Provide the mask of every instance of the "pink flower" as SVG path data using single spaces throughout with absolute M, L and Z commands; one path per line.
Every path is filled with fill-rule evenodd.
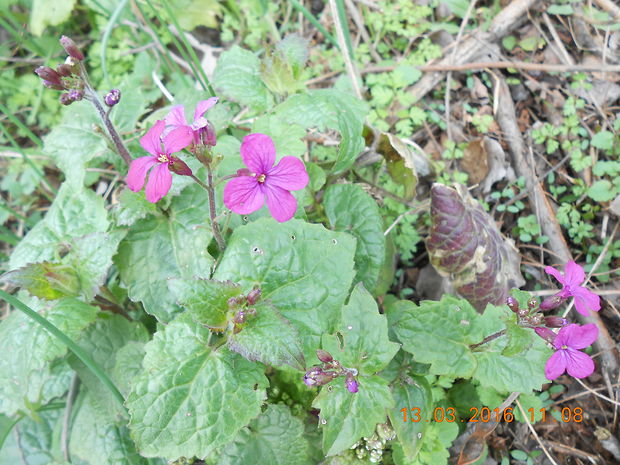
M 303 162 L 294 156 L 285 156 L 274 166 L 276 155 L 274 143 L 270 137 L 264 134 L 255 133 L 247 135 L 244 139 L 240 150 L 243 161 L 250 170 L 244 169 L 238 171 L 238 176 L 229 181 L 224 190 L 224 203 L 226 207 L 238 214 L 247 215 L 260 209 L 266 203 L 271 214 L 278 222 L 285 222 L 292 218 L 297 208 L 297 201 L 290 191 L 302 189 L 308 184 L 309 179 Z
M 146 188 L 146 197 L 149 202 L 155 203 L 165 196 L 171 187 L 172 178 L 170 171 L 185 175 L 191 175 L 191 171 L 184 162 L 170 154 L 180 151 L 192 142 L 192 136 L 182 128 L 178 128 L 171 131 L 163 138 L 163 145 L 161 137 L 165 127 L 165 122 L 159 119 L 140 140 L 140 144 L 151 155 L 138 158 L 131 162 L 127 178 L 127 184 L 132 191 L 137 192 L 141 190 L 144 185 L 147 172 L 154 167 L 150 174 Z
M 595 368 L 593 360 L 586 354 L 577 349 L 586 348 L 596 340 L 598 335 L 598 328 L 593 324 L 587 324 L 582 326 L 575 324 L 572 324 L 562 327 L 552 343 L 556 351 L 547 362 L 545 369 L 545 375 L 549 380 L 553 380 L 561 375 L 566 371 L 572 376 L 576 378 L 584 378 L 592 374 Z
M 194 145 L 198 145 L 202 141 L 205 145 L 216 146 L 215 132 L 209 121 L 203 115 L 213 106 L 217 103 L 218 97 L 212 97 L 208 99 L 198 102 L 194 114 L 194 120 L 191 124 L 187 124 L 183 105 L 177 105 L 173 107 L 165 118 L 166 125 L 175 129 L 182 128 L 192 135 Z
M 592 310 L 596 311 L 600 310 L 600 297 L 581 285 L 584 281 L 585 277 L 585 273 L 582 267 L 573 261 L 570 261 L 566 264 L 564 276 L 556 269 L 550 266 L 545 267 L 545 272 L 553 276 L 563 285 L 563 289 L 557 295 L 562 298 L 566 299 L 571 296 L 575 298 L 575 307 L 578 312 L 586 316 L 589 314 L 588 310 Z

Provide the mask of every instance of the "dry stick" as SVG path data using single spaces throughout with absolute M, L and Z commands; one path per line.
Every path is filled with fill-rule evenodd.
M 458 66 L 470 61 L 480 53 L 488 43 L 499 39 L 518 26 L 520 21 L 530 7 L 537 3 L 537 0 L 513 0 L 503 10 L 499 12 L 491 23 L 488 31 L 478 31 L 461 43 L 456 58 L 457 63 L 452 63 L 448 57 L 441 60 L 435 65 L 430 66 L 443 66 L 443 69 L 434 69 L 437 71 L 445 71 L 446 66 L 451 67 L 455 70 L 458 70 Z M 442 73 L 433 73 L 424 76 L 410 89 L 416 99 L 419 99 L 435 88 L 443 78 Z M 419 68 L 425 71 L 431 71 L 432 69 L 428 66 Z M 478 68 L 483 68 L 486 66 L 482 66 Z
M 520 61 L 490 61 L 488 62 L 474 62 L 457 65 L 441 64 L 420 66 L 418 69 L 425 72 L 430 71 L 465 71 L 489 69 L 517 69 L 546 72 L 620 72 L 620 65 L 597 66 L 595 65 L 560 65 L 524 62 Z M 373 67 L 362 71 L 362 73 L 377 72 Z
M 515 109 L 508 86 L 503 78 L 498 78 L 499 93 L 499 101 L 497 119 L 507 141 L 513 158 L 513 164 L 519 176 L 524 176 L 527 191 L 531 193 L 529 200 L 532 210 L 543 209 L 541 216 L 541 228 L 543 232 L 549 239 L 549 248 L 558 255 L 563 263 L 569 262 L 572 258 L 559 225 L 555 217 L 555 213 L 546 196 L 540 183 L 535 182 L 536 176 L 533 167 L 528 164 L 525 155 L 525 146 L 516 120 Z M 618 368 L 618 362 L 615 355 L 615 344 L 597 312 L 591 312 L 588 316 L 577 314 L 577 318 L 582 324 L 595 323 L 599 329 L 600 336 L 594 344 L 595 350 L 600 351 L 604 368 L 616 372 Z
M 347 71 L 352 82 L 353 88 L 356 95 L 359 99 L 362 99 L 362 95 L 358 80 L 359 75 L 349 53 L 344 34 L 343 26 L 340 21 L 340 18 L 335 0 L 329 0 L 330 7 L 339 44 L 343 57 Z
M 454 62 L 462 36 L 464 30 L 468 22 L 474 8 L 477 0 L 471 0 L 468 8 L 462 20 L 454 45 L 450 60 Z M 451 82 L 452 74 L 450 70 L 446 77 L 445 104 L 445 114 L 447 134 L 449 140 L 452 140 L 452 134 L 450 122 L 451 117 L 450 104 Z
M 541 440 L 528 418 L 525 411 L 518 400 L 519 399 L 515 399 L 516 404 L 520 411 L 522 416 L 524 419 L 530 431 L 540 446 L 547 457 L 553 465 L 558 465 L 558 464 L 551 455 Z

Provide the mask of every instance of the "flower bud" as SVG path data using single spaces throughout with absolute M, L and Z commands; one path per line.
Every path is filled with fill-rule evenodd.
M 246 314 L 249 316 L 254 317 L 257 313 L 256 309 L 252 307 L 247 309 L 246 310 Z
M 73 40 L 68 37 L 63 35 L 60 39 L 60 43 L 68 55 L 75 59 L 80 61 L 84 60 L 84 56 L 77 46 Z
M 319 349 L 316 351 L 317 357 L 321 362 L 328 363 L 332 362 L 334 360 L 331 354 L 325 350 Z
M 249 292 L 246 298 L 249 305 L 254 305 L 260 299 L 261 295 L 261 289 L 259 288 L 254 288 L 253 290 Z
M 546 316 L 548 317 L 544 317 L 545 325 L 546 327 L 553 328 L 560 328 L 568 324 L 568 320 L 564 318 L 557 316 Z
M 170 171 L 176 174 L 184 176 L 190 176 L 193 174 L 192 171 L 187 164 L 178 158 L 174 157 L 173 159 L 171 156 L 171 163 L 167 164 Z
M 66 106 L 71 104 L 74 100 L 69 96 L 69 93 L 64 93 L 60 95 L 59 100 L 61 104 Z
M 529 308 L 532 309 L 536 308 L 538 305 L 538 301 L 537 299 L 532 297 L 532 298 L 529 299 L 527 303 Z
M 246 315 L 244 311 L 240 310 L 235 314 L 233 318 L 233 322 L 237 325 L 241 325 L 241 324 L 245 323 L 246 319 Z
M 48 88 L 58 90 L 65 90 L 64 86 L 63 86 L 47 80 L 43 80 L 43 85 Z
M 121 97 L 121 93 L 119 89 L 112 89 L 104 96 L 104 100 L 105 104 L 109 107 L 112 107 L 118 103 L 119 103 Z
M 35 69 L 35 73 L 42 79 L 47 82 L 56 86 L 61 86 L 59 87 L 64 88 L 61 80 L 61 75 L 51 68 L 47 66 L 40 66 Z
M 539 309 L 545 311 L 554 309 L 558 307 L 563 303 L 564 299 L 561 295 L 557 294 L 543 300 L 542 304 L 541 302 Z
M 61 64 L 57 65 L 56 70 L 59 75 L 64 77 L 68 77 L 72 75 L 73 73 L 73 67 L 67 64 Z
M 72 100 L 75 101 L 81 101 L 84 96 L 84 91 L 79 89 L 73 89 L 69 91 L 69 95 Z
M 517 299 L 511 296 L 510 296 L 506 298 L 506 303 L 509 307 L 514 313 L 517 313 L 519 309 L 519 305 Z
M 529 314 L 529 310 L 525 309 L 520 309 L 517 311 L 517 315 L 521 318 L 525 318 Z
M 350 393 L 357 393 L 358 391 L 358 383 L 352 373 L 347 373 L 345 381 L 345 385 L 347 389 Z
M 199 133 L 200 140 L 203 145 L 210 146 L 212 147 L 216 145 L 216 135 L 215 130 L 213 126 L 210 122 L 207 122 L 207 125 L 202 128 L 200 128 Z
M 552 344 L 555 339 L 556 335 L 553 331 L 545 327 L 538 327 L 534 329 L 536 333 L 536 334 L 546 341 Z
M 325 372 L 321 367 L 317 366 L 312 366 L 306 373 L 304 377 L 304 383 L 308 386 L 322 386 L 329 383 L 336 377 L 337 377 L 337 373 L 329 371 Z
M 236 297 L 232 297 L 227 300 L 228 307 L 231 309 L 238 307 L 240 304 L 239 299 Z

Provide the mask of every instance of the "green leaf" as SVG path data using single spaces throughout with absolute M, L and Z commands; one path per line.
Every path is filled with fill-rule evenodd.
M 156 205 L 148 201 L 143 193 L 136 193 L 128 189 L 123 189 L 119 196 L 118 202 L 112 210 L 112 215 L 115 221 L 118 226 L 131 226 L 137 221 L 149 215 L 156 214 L 158 211 Z
M 411 377 L 407 376 L 397 382 L 392 388 L 392 392 L 395 402 L 395 407 L 388 411 L 389 418 L 392 426 L 396 432 L 405 457 L 409 460 L 413 460 L 415 458 L 423 444 L 423 439 L 431 417 L 432 409 L 432 395 L 430 386 L 424 377 Z M 416 411 L 410 409 L 419 409 L 420 421 L 412 422 L 412 416 L 415 418 Z M 404 417 L 401 411 L 402 408 L 407 408 L 407 422 L 403 421 Z
M 385 316 L 379 313 L 375 300 L 365 289 L 362 284 L 358 284 L 354 289 L 346 306 L 343 307 L 341 320 L 337 328 L 338 335 L 326 335 L 322 337 L 323 347 L 328 352 L 345 367 L 357 369 L 361 375 L 372 375 L 386 367 L 399 349 L 399 344 L 388 341 L 387 320 Z
M 142 342 L 130 341 L 115 353 L 115 363 L 111 373 L 111 378 L 121 393 L 126 398 L 130 391 L 133 378 L 141 372 L 142 368 L 142 363 L 145 353 L 145 343 Z
M 183 190 L 182 194 L 172 200 L 170 208 L 166 215 L 153 216 L 139 221 L 135 224 L 120 245 L 115 259 L 122 281 L 127 288 L 130 300 L 142 302 L 146 311 L 155 316 L 162 322 L 168 322 L 179 309 L 172 294 L 168 290 L 167 282 L 169 278 L 209 277 L 211 267 L 213 260 L 206 250 L 212 236 L 210 231 L 204 227 L 208 216 L 208 201 L 204 191 L 197 186 L 189 186 Z
M 224 347 L 214 350 L 208 346 L 209 330 L 193 322 L 189 315 L 182 315 L 156 333 L 152 341 L 147 344 L 142 373 L 136 378 L 126 403 L 131 415 L 130 428 L 138 449 L 144 457 L 161 456 L 172 459 L 184 456 L 205 457 L 231 440 L 243 426 L 259 414 L 268 382 L 263 374 L 261 366 L 248 361 Z
M 142 323 L 130 321 L 122 316 L 108 313 L 101 313 L 96 322 L 85 331 L 80 341 L 80 345 L 105 372 L 108 376 L 112 375 L 116 362 L 116 352 L 130 342 L 147 342 L 149 338 L 148 333 Z M 104 417 L 108 423 L 115 423 L 123 420 L 126 412 L 109 390 L 99 380 L 77 357 L 73 356 L 69 359 L 71 365 L 75 370 L 83 383 L 92 395 L 90 402 L 93 408 L 97 410 L 100 416 Z
M 511 357 L 520 354 L 530 346 L 531 342 L 531 330 L 521 327 L 516 324 L 508 324 L 506 328 L 507 331 L 506 335 L 508 339 L 507 344 L 501 354 L 506 357 Z
M 574 11 L 572 6 L 567 4 L 562 5 L 558 4 L 553 4 L 548 7 L 547 12 L 548 14 L 563 15 L 570 15 L 574 14 Z
M 374 432 L 376 425 L 386 421 L 387 409 L 392 408 L 395 404 L 386 381 L 377 376 L 358 378 L 359 392 L 353 394 L 348 391 L 341 379 L 335 380 L 327 387 L 323 387 L 311 406 L 320 409 L 320 419 L 319 423 L 323 430 L 323 449 L 327 455 L 334 455 L 345 450 L 362 437 L 370 437 Z
M 217 0 L 176 0 L 174 3 L 175 15 L 181 28 L 184 30 L 190 31 L 194 29 L 198 26 L 203 26 L 211 28 L 218 27 L 217 17 L 221 11 L 221 7 Z
M 36 418 L 23 418 L 15 427 L 17 435 L 20 454 L 20 460 L 11 465 L 21 464 L 32 465 L 47 464 L 52 463 L 56 460 L 61 461 L 62 453 L 60 450 L 58 438 L 63 419 L 63 410 L 59 409 L 36 412 Z
M 46 261 L 60 261 L 60 254 L 64 243 L 71 242 L 72 239 L 98 232 L 105 232 L 108 227 L 107 213 L 104 207 L 102 198 L 91 191 L 81 187 L 74 187 L 64 182 L 44 219 L 38 222 L 35 226 L 17 246 L 10 257 L 9 269 L 14 269 L 22 267 L 29 263 L 34 263 Z
M 353 277 L 353 259 L 356 240 L 347 234 L 328 231 L 320 225 L 313 225 L 294 219 L 285 223 L 278 223 L 270 218 L 262 218 L 254 222 L 235 229 L 222 259 L 214 275 L 214 279 L 237 281 L 246 292 L 257 286 L 261 288 L 263 298 L 268 299 L 298 330 L 304 349 L 304 356 L 308 359 L 314 359 L 321 335 L 333 332 Z
M 228 322 L 228 314 L 230 310 L 228 303 L 228 299 L 241 295 L 241 290 L 239 286 L 231 282 L 221 282 L 213 280 L 201 279 L 172 279 L 168 281 L 168 288 L 175 296 L 179 305 L 186 309 L 195 321 L 212 329 L 223 331 L 227 328 Z
M 356 275 L 354 282 L 362 282 L 367 289 L 374 290 L 385 258 L 385 237 L 383 233 L 383 221 L 376 202 L 359 185 L 345 184 L 333 184 L 326 191 L 323 204 L 332 229 L 347 232 L 356 237 L 357 241 L 357 246 L 355 255 Z
M 305 437 L 304 424 L 300 419 L 293 416 L 284 404 L 268 405 L 266 410 L 246 427 L 241 429 L 233 441 L 226 446 L 218 460 L 218 465 L 263 465 L 267 464 L 274 465 L 310 465 L 309 454 L 309 444 Z
M 616 190 L 609 180 L 600 180 L 593 183 L 589 188 L 586 194 L 595 201 L 600 202 L 606 202 L 614 199 L 617 194 Z
M 82 393 L 76 402 L 77 412 L 71 424 L 71 435 L 69 441 L 69 448 L 72 459 L 78 458 L 93 465 L 146 465 L 147 461 L 137 453 L 135 446 L 129 435 L 129 429 L 124 425 L 118 425 L 109 421 L 109 417 L 101 412 L 97 406 L 98 401 L 94 392 L 87 390 Z
M 439 302 L 431 301 L 422 301 L 418 307 L 411 301 L 401 301 L 389 306 L 387 313 L 388 318 L 404 350 L 414 355 L 416 362 L 431 364 L 431 372 L 435 374 L 466 378 L 471 376 L 476 366 L 476 361 L 468 345 L 480 342 L 486 335 L 475 323 L 479 314 L 467 301 L 445 294 Z
M 254 53 L 234 45 L 231 49 L 222 53 L 219 57 L 213 78 L 213 84 L 220 94 L 241 104 L 246 105 L 258 112 L 263 111 L 271 105 L 273 98 L 260 78 L 260 61 Z
M 252 132 L 257 132 L 270 135 L 275 145 L 278 160 L 284 156 L 295 156 L 299 158 L 307 151 L 306 143 L 302 140 L 306 135 L 305 129 L 299 125 L 286 122 L 277 117 L 264 115 L 255 120 L 252 127 Z
M 6 282 L 14 286 L 22 288 L 28 291 L 31 295 L 48 300 L 54 300 L 63 297 L 78 295 L 79 287 L 78 278 L 75 272 L 71 266 L 56 263 L 44 262 L 29 265 L 6 273 L 0 277 L 0 281 Z
M 40 37 L 44 31 L 47 25 L 55 26 L 61 24 L 69 18 L 77 0 L 58 0 L 51 3 L 45 0 L 34 0 L 32 6 L 29 23 L 32 34 Z
M 45 394 L 45 390 L 50 388 L 55 376 L 51 362 L 66 355 L 67 347 L 20 311 L 13 311 L 0 325 L 0 353 L 11 354 L 11 357 L 0 357 L 0 412 L 11 415 L 19 411 L 28 412 L 44 399 L 50 400 Z M 97 309 L 73 298 L 67 298 L 49 303 L 37 302 L 33 299 L 29 303 L 70 338 L 74 340 L 78 339 L 86 327 L 96 320 Z M 52 392 L 59 389 L 53 388 Z
M 505 356 L 503 353 L 508 343 L 507 337 L 501 337 L 479 347 L 473 353 L 476 360 L 476 368 L 472 377 L 484 386 L 491 387 L 500 392 L 506 392 L 517 391 L 527 393 L 535 389 L 539 391 L 543 384 L 548 382 L 544 374 L 545 365 L 552 352 L 545 342 L 532 331 L 520 334 L 521 337 L 530 339 L 519 344 L 529 348 L 517 356 Z M 505 325 L 502 319 L 514 316 L 509 309 L 488 305 L 480 319 L 479 326 L 485 326 L 486 336 L 502 329 Z
M 65 112 L 62 123 L 56 126 L 44 139 L 44 152 L 51 156 L 65 176 L 67 183 L 73 186 L 80 186 L 84 183 L 85 169 L 88 162 L 96 157 L 109 153 L 105 137 L 99 132 L 95 132 L 92 128 L 102 124 L 95 110 L 89 101 L 76 102 Z
M 381 133 L 376 151 L 381 154 L 386 161 L 388 171 L 392 179 L 399 185 L 404 186 L 404 198 L 410 200 L 415 197 L 415 188 L 417 184 L 417 173 L 414 162 L 414 156 L 411 150 L 400 138 L 388 133 Z
M 239 333 L 230 335 L 228 339 L 228 347 L 251 361 L 259 361 L 267 365 L 278 367 L 287 364 L 298 370 L 302 370 L 306 367 L 300 340 L 297 330 L 269 303 L 261 302 L 255 306 L 257 314 L 253 317 L 249 317 Z
M 332 169 L 333 174 L 340 173 L 350 168 L 364 147 L 365 143 L 362 137 L 363 124 L 368 105 L 349 94 L 333 89 L 320 89 L 310 91 L 306 93 L 292 95 L 285 101 L 274 108 L 274 114 L 279 118 L 290 123 L 298 124 L 307 129 L 317 127 L 321 132 L 329 128 L 340 132 L 341 138 L 336 161 Z

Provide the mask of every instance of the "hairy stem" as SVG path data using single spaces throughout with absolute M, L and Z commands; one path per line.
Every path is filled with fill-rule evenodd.
M 220 231 L 219 226 L 216 220 L 215 195 L 212 172 L 209 166 L 205 165 L 207 172 L 207 184 L 206 184 L 192 174 L 191 178 L 203 188 L 207 191 L 209 202 L 209 210 L 212 229 L 214 237 L 220 251 L 224 250 L 226 246 Z
M 505 329 L 490 335 L 486 337 L 480 342 L 479 343 L 470 345 L 469 348 L 472 350 L 480 346 L 498 338 L 506 334 L 506 330 Z

